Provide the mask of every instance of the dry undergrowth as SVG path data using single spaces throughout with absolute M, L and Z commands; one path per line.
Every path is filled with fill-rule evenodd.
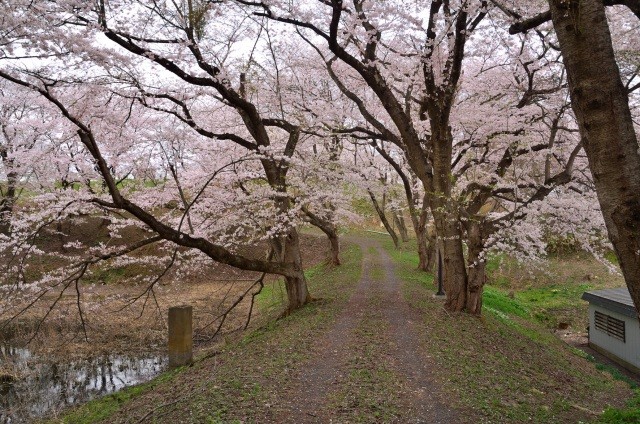
M 59 292 L 47 294 L 16 318 L 32 299 L 9 303 L 5 301 L 0 309 L 0 340 L 8 340 L 14 345 L 22 345 L 28 342 L 30 351 L 50 358 L 132 352 L 147 352 L 163 349 L 166 341 L 166 318 L 169 307 L 186 304 L 193 306 L 196 343 L 206 344 L 218 329 L 220 317 L 243 292 L 259 277 L 260 273 L 240 271 L 231 267 L 212 262 L 199 269 L 170 269 L 150 292 L 146 284 L 130 282 L 142 274 L 160 275 L 167 260 L 166 253 L 146 247 L 139 252 L 157 259 L 149 266 L 112 267 L 108 262 L 94 267 L 91 274 L 80 283 L 82 318 L 79 313 L 77 292 L 73 286 L 58 299 Z M 65 239 L 56 234 L 46 234 L 36 242 L 45 253 L 31 262 L 29 272 L 36 274 L 63 263 L 62 246 L 71 239 L 94 244 L 109 237 L 104 228 L 89 222 L 82 225 L 68 226 L 69 234 Z M 314 265 L 326 258 L 326 240 L 314 235 L 304 235 L 302 241 L 304 266 Z M 225 319 L 221 334 L 243 327 L 247 322 L 251 296 L 247 296 Z M 267 246 L 256 246 L 248 254 L 263 256 Z M 132 229 L 130 237 L 136 239 L 136 230 Z M 266 282 L 274 282 L 276 277 L 267 277 Z M 53 310 L 49 309 L 54 302 L 58 302 Z

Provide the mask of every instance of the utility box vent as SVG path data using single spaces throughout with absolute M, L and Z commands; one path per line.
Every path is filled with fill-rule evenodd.
M 595 311 L 595 328 L 606 333 L 608 335 L 625 343 L 625 322 L 623 321 L 597 311 Z

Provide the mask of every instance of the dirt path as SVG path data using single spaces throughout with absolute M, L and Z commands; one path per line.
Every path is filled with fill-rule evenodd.
M 419 331 L 420 313 L 410 307 L 403 297 L 400 280 L 396 277 L 391 259 L 376 241 L 366 239 L 356 239 L 364 254 L 362 278 L 347 305 L 338 316 L 333 327 L 318 340 L 314 347 L 312 356 L 295 379 L 294 389 L 295 399 L 289 397 L 286 416 L 281 417 L 283 421 L 299 423 L 354 422 L 451 423 L 457 421 L 454 412 L 445 405 L 430 372 L 431 362 L 421 346 L 424 336 Z

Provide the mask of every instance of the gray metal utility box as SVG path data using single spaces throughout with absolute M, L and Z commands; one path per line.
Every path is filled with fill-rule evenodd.
M 628 288 L 619 288 L 590 291 L 583 294 L 582 299 L 589 301 L 589 343 L 590 347 L 635 372 L 640 374 L 640 324 L 638 320 L 638 314 L 629 293 Z

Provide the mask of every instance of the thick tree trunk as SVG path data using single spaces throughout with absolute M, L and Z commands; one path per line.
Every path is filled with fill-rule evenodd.
M 434 111 L 430 121 L 432 125 L 432 143 L 434 147 L 433 158 L 433 184 L 434 188 L 430 203 L 434 220 L 437 237 L 441 242 L 443 258 L 444 286 L 446 293 L 445 308 L 450 311 L 462 311 L 466 308 L 467 285 L 467 276 L 463 248 L 458 207 L 451 195 L 452 175 L 451 163 L 452 151 L 452 138 L 451 129 L 446 123 L 439 120 L 440 116 Z
M 300 248 L 298 231 L 293 227 L 282 240 L 281 243 L 282 248 L 280 252 L 282 262 L 289 264 L 292 268 L 292 275 L 285 277 L 285 284 L 288 300 L 287 314 L 303 306 L 311 300 L 303 270 L 302 263 L 302 258 Z
M 386 230 L 392 238 L 395 247 L 398 248 L 399 246 L 399 241 L 398 237 L 396 233 L 390 224 L 383 210 L 380 206 L 373 192 L 369 190 L 369 194 L 373 205 L 382 223 Z
M 327 236 L 329 243 L 329 249 L 330 249 L 328 261 L 331 264 L 337 266 L 341 264 L 339 256 L 340 254 L 340 246 L 338 233 L 337 228 L 332 224 L 326 225 L 318 226 L 325 234 Z
M 458 220 L 456 215 L 438 212 L 436 218 L 436 225 L 438 233 L 438 237 L 442 238 L 444 288 L 446 295 L 445 308 L 450 311 L 464 311 L 466 306 L 467 286 L 467 276 L 462 243 Z
M 327 234 L 329 240 L 331 252 L 330 263 L 333 265 L 337 266 L 341 264 L 340 257 L 339 258 L 340 250 L 340 246 L 337 231 L 333 231 L 331 235 Z
M 435 235 L 429 235 L 426 226 L 419 228 L 416 234 L 417 239 L 418 253 L 419 259 L 418 270 L 427 272 L 431 272 L 434 270 L 436 259 L 436 239 Z
M 549 0 L 553 23 L 556 31 L 567 73 L 573 110 L 576 116 L 585 151 L 588 158 L 603 216 L 623 274 L 636 308 L 640 311 L 640 156 L 637 136 L 634 130 L 627 92 L 622 83 L 615 59 L 604 7 L 602 0 Z
M 393 218 L 401 238 L 404 243 L 405 241 L 405 243 L 409 241 L 408 231 L 404 221 L 404 218 L 396 212 L 394 210 L 393 214 Z
M 431 272 L 435 267 L 437 259 L 437 236 L 434 231 L 434 234 L 429 234 L 427 231 L 427 262 L 426 271 Z
M 483 289 L 487 280 L 486 269 L 486 260 L 482 257 L 483 249 L 483 241 L 479 224 L 474 222 L 467 225 L 467 243 L 468 253 L 467 257 L 468 283 L 466 305 L 466 312 L 473 314 L 481 315 Z

